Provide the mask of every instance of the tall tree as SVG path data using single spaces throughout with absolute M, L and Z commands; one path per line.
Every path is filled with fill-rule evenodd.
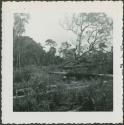
M 55 46 L 56 48 L 57 44 L 54 40 L 50 39 L 47 39 L 45 42 L 47 47 L 49 47 L 49 50 L 47 54 L 49 60 L 51 64 L 54 64 L 55 62 L 55 58 L 56 50 Z
M 28 23 L 29 17 L 30 17 L 29 14 L 23 13 L 15 13 L 14 16 L 14 20 L 13 33 L 14 36 L 21 36 L 25 31 L 25 24 Z
M 15 47 L 17 41 L 19 41 L 20 41 L 20 42 L 18 42 L 17 46 L 18 50 L 17 53 L 16 62 L 19 62 L 17 63 L 19 68 L 20 66 L 21 68 L 21 60 L 22 62 L 21 58 L 22 60 L 23 46 L 23 42 L 21 42 L 20 40 L 20 38 L 25 31 L 25 24 L 28 23 L 29 15 L 24 13 L 15 13 L 14 15 L 14 19 L 13 34 L 13 42 Z
M 22 46 L 21 45 L 21 49 L 23 50 L 21 53 L 21 57 L 20 64 L 22 68 L 22 66 L 31 65 L 44 65 L 45 63 L 46 53 L 44 49 L 43 51 L 43 47 L 40 44 L 35 42 L 32 38 L 25 36 L 21 36 L 21 38 L 20 36 L 16 42 L 14 42 L 13 56 L 14 62 L 14 67 L 18 67 L 18 62 L 17 58 L 20 51 L 19 46 L 20 48 L 20 42 Z
M 77 55 L 78 59 L 83 56 L 86 52 L 88 52 L 92 51 L 96 49 L 99 49 L 99 45 L 101 42 L 104 43 L 110 42 L 112 38 L 112 29 L 113 23 L 111 18 L 107 17 L 108 16 L 104 13 L 81 13 L 77 14 L 73 14 L 73 16 L 69 19 L 65 18 L 64 22 L 60 25 L 66 30 L 72 31 L 76 36 L 77 37 L 76 44 L 77 42 L 75 49 L 76 47 Z
M 54 40 L 50 39 L 48 39 L 45 41 L 46 45 L 47 46 L 52 47 L 56 47 L 57 45 L 57 44 Z

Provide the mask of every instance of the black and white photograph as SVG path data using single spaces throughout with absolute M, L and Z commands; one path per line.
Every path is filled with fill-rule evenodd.
M 10 13 L 10 24 L 3 23 L 2 32 L 8 33 L 8 40 L 7 39 L 7 35 L 3 34 L 3 41 L 1 42 L 7 41 L 4 45 L 10 44 L 2 50 L 6 50 L 2 54 L 8 53 L 8 57 L 4 58 L 5 63 L 3 64 L 6 74 L 8 70 L 8 81 L 6 84 L 10 82 L 11 89 L 3 89 L 3 93 L 10 91 L 10 98 L 11 102 L 6 104 L 11 105 L 10 111 L 14 113 L 53 113 L 54 117 L 54 112 L 59 113 L 71 114 L 76 113 L 99 113 L 101 112 L 106 113 L 112 113 L 115 111 L 120 112 L 120 116 L 122 116 L 122 97 L 116 94 L 122 95 L 122 64 L 121 59 L 122 31 L 121 8 L 122 4 L 121 2 L 115 3 L 105 1 L 102 7 L 102 2 L 95 3 L 95 2 L 52 2 L 29 2 L 9 2 L 5 2 L 3 8 L 3 18 L 2 22 L 9 22 L 6 20 Z M 3 103 L 7 102 L 3 95 Z M 118 101 L 120 108 L 116 110 Z M 115 123 L 123 117 L 119 117 Z M 118 12 L 114 10 L 117 6 Z M 6 48 L 11 48 L 7 52 Z M 115 118 L 118 113 L 111 118 Z M 7 11 L 13 10 L 7 14 Z M 6 82 L 6 76 L 3 81 Z M 3 106 L 5 112 L 6 106 Z M 11 26 L 7 30 L 7 26 Z M 2 116 L 6 116 L 4 112 Z M 110 10 L 108 5 L 108 4 L 110 5 Z M 8 63 L 8 66 L 4 65 Z M 9 75 L 10 71 L 12 75 Z M 119 101 L 115 100 L 118 98 Z M 120 24 L 118 25 L 118 20 Z M 8 7 L 8 9 L 4 10 Z
M 54 14 L 50 12 L 43 15 L 39 14 L 35 15 L 26 13 L 14 13 L 13 42 L 13 106 L 13 111 L 113 111 L 113 43 L 112 45 L 113 35 L 112 33 L 113 29 L 113 21 L 107 14 L 103 13 L 73 13 L 68 15 L 55 12 Z M 26 25 L 30 25 L 28 30 L 26 35 Z M 63 20 L 59 20 L 58 16 L 64 18 Z M 31 37 L 36 37 L 39 41 L 33 40 L 35 39 Z M 27 35 L 28 33 L 33 35 Z

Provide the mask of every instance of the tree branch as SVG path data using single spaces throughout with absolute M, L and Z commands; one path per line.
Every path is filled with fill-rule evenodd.
M 89 24 L 87 25 L 82 29 L 82 24 L 81 27 L 81 32 L 82 34 L 85 30 L 87 28 L 91 25 Z
M 92 43 L 89 42 L 91 37 L 92 37 L 92 34 L 97 30 L 93 30 L 90 35 L 87 41 L 90 45 Z
M 94 40 L 90 45 L 90 49 L 93 49 L 95 47 L 96 43 L 96 42 L 98 39 L 97 40 L 97 35 L 98 33 L 96 29 L 96 32 Z
M 62 27 L 64 30 L 68 30 L 73 32 L 73 33 L 77 35 L 78 34 L 76 30 L 74 30 L 73 23 L 71 26 L 67 26 L 67 25 L 66 23 L 66 27 L 61 23 L 59 23 Z

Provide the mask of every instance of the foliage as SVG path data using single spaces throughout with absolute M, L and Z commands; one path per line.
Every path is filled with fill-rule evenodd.
M 48 52 L 45 52 L 45 51 L 42 46 L 37 43 L 32 39 L 29 37 L 23 36 L 21 37 L 17 37 L 19 38 L 15 39 L 13 45 L 14 43 L 13 52 L 14 50 L 13 54 L 14 58 L 13 61 L 14 67 L 22 67 L 28 65 L 42 65 L 55 64 L 53 63 L 57 64 L 60 63 L 62 59 L 60 59 L 62 58 L 55 55 L 56 51 L 57 50 L 53 47 L 52 46 Z
M 75 49 L 76 49 L 75 53 L 77 57 L 79 57 L 84 53 L 87 51 L 91 51 L 95 49 L 95 50 L 100 48 L 98 46 L 102 47 L 102 48 L 106 47 L 105 43 L 110 42 L 112 39 L 112 25 L 113 23 L 111 18 L 107 17 L 107 15 L 103 13 L 81 13 L 77 14 L 73 14 L 71 18 L 70 19 L 66 18 L 65 17 L 65 21 L 60 25 L 66 30 L 68 30 L 72 32 L 76 35 L 77 38 L 75 44 L 76 42 L 76 46 Z
M 68 61 L 66 60 L 75 60 L 75 49 L 70 47 L 72 46 L 70 43 L 66 42 L 62 42 L 61 47 L 59 49 L 59 53 L 64 59 L 64 60 Z
M 25 13 L 15 13 L 14 16 L 14 23 L 13 32 L 14 38 L 22 35 L 25 31 L 25 24 L 28 23 L 29 17 L 29 15 Z
M 47 46 L 53 47 L 57 46 L 57 44 L 54 40 L 50 39 L 47 39 L 45 42 Z
M 34 92 L 34 94 L 23 98 L 23 100 L 25 101 L 21 102 L 22 99 L 14 99 L 14 111 L 60 111 L 69 111 L 73 110 L 80 111 L 112 111 L 113 109 L 113 101 L 112 80 L 102 79 L 91 79 L 83 81 L 82 80 L 75 84 L 66 84 L 62 81 L 59 83 L 52 81 L 49 84 L 49 85 L 45 81 L 45 79 L 43 83 L 43 77 L 41 76 L 31 77 L 32 85 L 30 81 L 30 85 L 32 88 Z M 51 89 L 51 91 L 50 93 L 46 93 L 48 92 L 47 87 L 48 86 L 53 85 L 53 82 L 56 87 L 55 89 Z M 52 79 L 55 80 L 56 78 Z
M 78 14 L 73 14 L 72 18 L 64 22 L 63 27 L 64 28 L 73 32 L 77 37 L 76 41 L 76 45 L 73 45 L 67 41 L 62 43 L 59 49 L 59 55 L 57 55 L 58 47 L 57 49 L 57 44 L 53 39 L 48 39 L 45 41 L 46 45 L 50 49 L 47 51 L 44 50 L 44 46 L 27 36 L 22 36 L 25 31 L 25 24 L 28 23 L 29 15 L 25 14 L 15 14 L 14 19 L 13 38 L 14 36 L 13 43 L 13 96 L 14 94 L 13 103 L 13 110 L 16 111 L 113 111 L 113 80 L 104 78 L 93 77 L 92 74 L 113 74 L 113 47 L 109 52 L 107 43 L 111 44 L 112 38 L 112 21 L 106 14 L 102 13 L 80 13 Z M 72 67 L 65 71 L 69 74 L 65 76 L 61 74 L 60 76 L 50 72 L 59 72 L 65 70 L 59 68 L 62 63 L 66 64 L 63 66 Z M 28 91 L 30 88 L 31 92 L 18 97 L 18 91 L 24 91 L 24 89 Z

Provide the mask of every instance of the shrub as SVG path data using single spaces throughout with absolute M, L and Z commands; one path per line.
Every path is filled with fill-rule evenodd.
M 21 67 L 23 68 L 18 68 L 14 69 L 13 74 L 13 82 L 17 82 L 28 81 L 31 77 L 33 73 L 34 73 L 38 70 L 37 67 L 36 67 L 32 65 L 31 66 Z
M 38 110 L 37 103 L 36 99 L 29 96 L 26 97 L 17 99 L 14 99 L 14 101 L 13 105 L 14 103 L 13 107 L 13 111 L 37 111 Z

